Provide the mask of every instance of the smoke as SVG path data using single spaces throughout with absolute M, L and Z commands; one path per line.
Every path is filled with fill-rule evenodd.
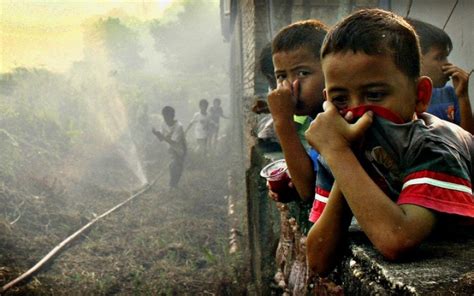
M 80 287 L 83 294 L 138 293 L 155 295 L 170 292 L 181 294 L 191 291 L 223 291 L 232 283 L 240 283 L 230 276 L 238 264 L 226 251 L 228 231 L 224 196 L 229 196 L 227 172 L 236 168 L 235 153 L 230 149 L 209 149 L 209 155 L 197 155 L 192 131 L 187 134 L 188 150 L 178 188 L 168 188 L 170 156 L 166 143 L 159 141 L 152 132 L 152 127 L 158 129 L 163 122 L 161 111 L 166 104 L 175 108 L 177 119 L 186 127 L 198 108 L 198 100 L 220 98 L 225 115 L 229 115 L 229 44 L 224 44 L 220 29 L 219 3 L 215 0 L 187 0 L 173 2 L 160 18 L 147 13 L 153 2 L 127 1 L 128 5 L 138 4 L 138 13 L 117 9 L 103 13 L 94 12 L 82 25 L 82 55 L 61 72 L 57 71 L 59 63 L 38 65 L 20 62 L 22 66 L 0 74 L 0 196 L 5 205 L 0 221 L 3 252 L 2 265 L 7 267 L 3 274 L 4 282 L 15 278 L 28 262 L 41 257 L 47 248 L 124 199 L 147 182 L 154 187 L 128 207 L 112 215 L 92 232 L 86 234 L 70 255 L 50 265 L 50 272 L 42 274 L 41 284 L 18 286 L 17 294 L 67 293 Z M 52 1 L 55 3 L 43 2 L 37 10 L 32 2 L 29 13 L 33 14 L 55 5 L 56 15 L 48 15 L 47 23 L 54 23 L 56 17 L 64 19 L 64 8 L 68 4 L 81 6 L 85 1 Z M 63 58 L 62 43 L 47 41 L 54 44 L 58 62 Z M 42 46 L 28 44 L 30 51 L 40 54 Z M 221 126 L 220 134 L 225 134 L 225 127 Z M 41 42 L 42 38 L 37 36 L 34 41 Z M 245 201 L 235 193 L 235 199 Z M 237 179 L 243 182 L 243 175 Z
M 136 15 L 116 8 L 102 15 L 92 15 L 82 24 L 83 44 L 83 58 L 74 62 L 65 73 L 56 73 L 45 64 L 41 67 L 42 75 L 48 79 L 47 85 L 40 79 L 37 68 L 23 68 L 23 72 L 16 70 L 2 74 L 0 81 L 3 90 L 0 94 L 0 110 L 2 117 L 0 128 L 18 146 L 8 145 L 17 159 L 0 159 L 5 168 L 8 163 L 9 175 L 14 176 L 22 173 L 27 164 L 15 168 L 10 164 L 23 161 L 19 155 L 29 154 L 28 160 L 37 161 L 37 166 L 45 168 L 44 163 L 56 163 L 37 173 L 42 174 L 60 174 L 74 182 L 92 182 L 108 186 L 119 186 L 131 189 L 142 186 L 153 177 L 146 175 L 158 157 L 166 157 L 166 147 L 155 139 L 150 129 L 162 124 L 160 111 L 163 106 L 170 105 L 176 109 L 176 118 L 186 125 L 194 112 L 198 111 L 198 101 L 204 97 L 210 101 L 216 97 L 221 97 L 224 108 L 228 107 L 228 44 L 224 43 L 220 31 L 219 3 L 204 1 L 175 1 L 165 10 L 161 18 L 146 16 L 146 6 Z M 55 156 L 38 158 L 38 151 L 52 143 L 59 143 L 58 148 L 47 153 Z M 54 126 L 59 138 L 52 138 L 51 129 L 39 125 L 39 121 Z M 38 146 L 25 143 L 42 142 Z M 21 122 L 21 118 L 29 118 L 28 122 Z

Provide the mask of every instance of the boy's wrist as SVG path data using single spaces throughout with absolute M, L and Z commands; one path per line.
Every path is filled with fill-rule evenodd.
M 469 97 L 467 93 L 466 94 L 462 94 L 458 96 L 458 101 L 461 101 L 470 102 L 469 99 Z
M 327 163 L 328 163 L 329 167 L 331 167 L 338 164 L 345 163 L 344 159 L 351 158 L 356 158 L 355 154 L 354 153 L 350 147 L 343 147 L 345 148 L 337 149 L 329 149 L 325 151 L 320 151 L 320 153 L 324 158 Z
M 274 124 L 275 129 L 287 129 L 290 127 L 295 128 L 293 117 L 293 116 L 288 117 L 284 116 L 285 117 L 275 117 L 273 118 Z
M 300 144 L 300 139 L 298 135 L 296 127 L 293 121 L 292 120 L 288 122 L 281 122 L 276 124 L 274 123 L 275 132 L 280 140 L 280 143 L 282 146 L 288 144 L 289 141 L 293 143 L 297 143 L 295 141 Z

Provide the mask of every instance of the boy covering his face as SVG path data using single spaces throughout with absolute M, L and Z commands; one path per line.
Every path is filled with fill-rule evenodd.
M 419 37 L 422 57 L 421 70 L 421 74 L 431 78 L 434 87 L 430 103 L 427 112 L 432 114 L 442 119 L 455 123 L 459 125 L 469 132 L 474 133 L 474 120 L 468 92 L 469 80 L 469 74 L 462 69 L 448 61 L 448 57 L 453 47 L 452 42 L 448 34 L 438 27 L 422 21 L 414 19 L 406 19 L 409 24 L 412 25 Z M 452 86 L 446 84 L 451 78 Z
M 306 135 L 308 141 L 321 155 L 317 180 L 318 200 L 316 211 L 320 216 L 308 234 L 307 249 L 309 267 L 318 274 L 324 275 L 330 272 L 340 257 L 348 227 L 353 215 L 374 246 L 387 259 L 398 259 L 421 244 L 438 225 L 448 227 L 458 223 L 474 224 L 474 207 L 471 184 L 472 176 L 473 136 L 458 126 L 439 119 L 425 112 L 430 100 L 432 87 L 429 77 L 420 76 L 420 56 L 419 41 L 413 29 L 403 18 L 392 13 L 378 9 L 365 9 L 352 14 L 334 26 L 328 33 L 321 50 L 321 59 L 325 82 L 325 110 L 316 117 Z
M 318 20 L 306 20 L 291 24 L 282 29 L 274 38 L 272 42 L 272 56 L 277 87 L 268 94 L 268 104 L 273 118 L 275 131 L 278 136 L 293 183 L 301 200 L 310 201 L 314 198 L 315 186 L 315 160 L 318 154 L 314 151 L 308 153 L 298 137 L 298 133 L 294 121 L 294 115 L 306 115 L 314 118 L 322 109 L 324 81 L 319 55 L 321 46 L 328 28 Z M 274 199 L 279 200 L 277 195 Z

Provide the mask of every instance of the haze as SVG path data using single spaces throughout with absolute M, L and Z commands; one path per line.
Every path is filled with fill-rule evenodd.
M 67 70 L 72 62 L 83 59 L 83 27 L 84 23 L 99 16 L 129 16 L 141 21 L 146 21 L 152 19 L 164 19 L 165 10 L 168 20 L 179 10 L 180 1 L 165 0 L 147 1 L 141 1 L 79 0 L 30 1 L 0 0 L 0 7 L 0 72 L 7 72 L 16 67 L 45 67 L 50 70 L 63 72 Z M 173 5 L 175 9 L 169 9 Z

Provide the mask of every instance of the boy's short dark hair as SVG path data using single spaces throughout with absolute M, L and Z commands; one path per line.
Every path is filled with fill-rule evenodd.
M 262 49 L 259 56 L 258 63 L 259 68 L 260 72 L 264 75 L 271 89 L 276 89 L 277 85 L 275 76 L 274 75 L 274 67 L 272 59 L 272 42 L 268 42 Z
M 213 102 L 216 102 L 220 104 L 221 103 L 221 99 L 219 98 L 214 98 Z
M 419 38 L 422 54 L 426 54 L 432 47 L 438 47 L 442 49 L 446 49 L 449 54 L 453 47 L 451 39 L 447 33 L 443 30 L 433 25 L 420 20 L 409 18 L 404 19 L 414 28 Z
M 310 19 L 311 20 L 300 21 L 290 24 L 279 31 L 272 41 L 272 54 L 289 51 L 296 50 L 300 48 L 305 47 L 314 53 L 315 57 L 319 59 L 321 46 L 327 32 L 329 28 L 326 25 L 318 20 Z
M 207 108 L 209 104 L 209 102 L 205 99 L 201 99 L 199 102 L 199 106 L 202 107 L 203 107 Z
M 168 116 L 173 117 L 175 116 L 175 109 L 173 107 L 169 106 L 164 106 L 166 107 L 163 107 L 162 111 L 162 115 L 164 116 Z
M 362 9 L 350 15 L 334 26 L 328 33 L 324 41 L 321 51 L 321 60 L 327 55 L 333 53 L 343 52 L 351 50 L 355 53 L 361 51 L 368 55 L 379 55 L 390 54 L 393 58 L 395 64 L 401 72 L 405 73 L 408 77 L 415 78 L 420 77 L 420 50 L 418 38 L 413 28 L 401 17 L 391 12 L 379 9 Z

